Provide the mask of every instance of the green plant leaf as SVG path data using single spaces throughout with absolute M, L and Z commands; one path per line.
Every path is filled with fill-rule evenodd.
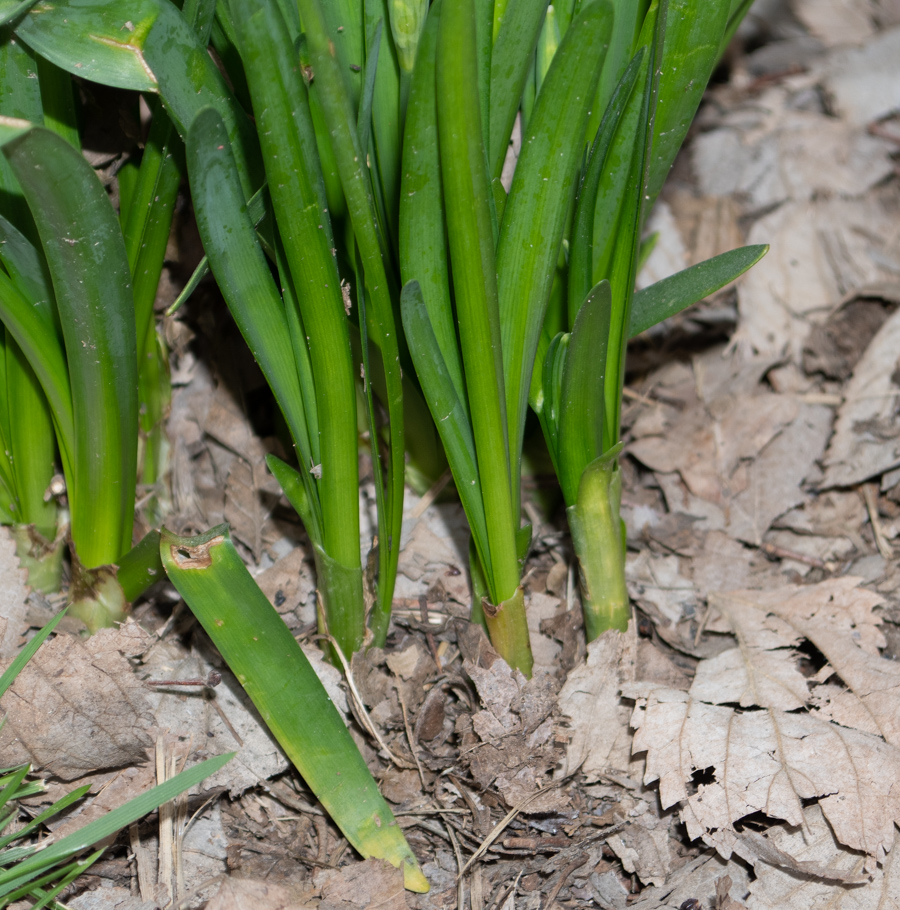
M 360 145 L 352 104 L 352 89 L 338 63 L 327 28 L 323 5 L 317 0 L 301 0 L 299 6 L 309 39 L 310 51 L 325 119 L 334 141 L 333 146 L 355 241 L 364 271 L 369 313 L 368 334 L 380 352 L 385 384 L 385 402 L 388 410 L 390 447 L 386 466 L 378 456 L 375 469 L 384 471 L 385 516 L 378 519 L 381 532 L 379 555 L 378 609 L 373 616 L 373 631 L 379 644 L 387 634 L 387 618 L 393 594 L 399 554 L 405 474 L 405 438 L 402 382 L 398 333 L 399 307 L 395 310 L 395 279 L 389 266 L 390 256 L 383 244 L 383 225 L 379 222 L 366 167 L 366 152 Z M 379 83 L 377 73 L 373 113 L 376 134 L 380 116 Z M 379 72 L 385 57 L 387 30 L 383 30 L 379 64 Z M 399 165 L 399 145 L 391 153 L 394 169 Z
M 609 152 L 639 76 L 646 49 L 641 48 L 628 65 L 615 89 L 596 134 L 578 189 L 569 249 L 568 294 L 568 326 L 574 325 L 578 310 L 593 285 L 594 229 L 598 193 L 605 170 Z
M 558 476 L 567 506 L 575 503 L 583 472 L 603 451 L 604 396 L 603 391 L 612 302 L 609 283 L 604 280 L 593 288 L 579 310 L 569 342 L 562 382 L 560 401 L 558 454 Z
M 228 753 L 199 763 L 83 827 L 62 839 L 36 852 L 31 856 L 0 872 L 0 899 L 21 887 L 54 865 L 75 856 L 94 844 L 98 843 L 172 799 L 223 767 L 236 753 Z
M 66 71 L 82 78 L 120 88 L 159 93 L 175 126 L 183 139 L 196 114 L 205 107 L 215 107 L 225 123 L 234 149 L 245 197 L 249 197 L 262 183 L 262 164 L 252 124 L 237 104 L 226 83 L 191 25 L 186 21 L 177 7 L 167 0 L 131 0 L 126 4 L 111 4 L 104 0 L 57 0 L 29 13 L 17 23 L 16 32 L 38 53 Z
M 646 189 L 651 203 L 657 196 L 688 131 L 719 57 L 719 49 L 727 27 L 732 0 L 704 0 L 701 14 L 697 8 L 697 0 L 669 0 L 665 18 L 665 39 L 658 62 L 659 93 L 655 116 L 655 127 Z
M 430 411 L 441 438 L 480 558 L 490 572 L 490 555 L 481 486 L 478 470 L 473 432 L 463 405 L 458 396 L 437 341 L 417 282 L 412 281 L 405 285 L 401 297 L 403 324 L 415 367 Z
M 635 337 L 642 332 L 701 300 L 733 281 L 762 259 L 769 249 L 768 245 L 749 245 L 732 250 L 697 264 L 659 281 L 637 292 L 634 297 L 629 326 L 629 337 Z
M 554 58 L 527 128 L 504 214 L 497 254 L 497 267 L 509 444 L 511 449 L 513 477 L 518 478 L 528 397 L 534 362 L 583 148 L 573 137 L 583 136 L 612 23 L 612 8 L 606 1 L 589 4 L 576 15 Z M 518 501 L 518 481 L 514 493 Z
M 355 373 L 327 203 L 306 88 L 301 77 L 279 8 L 272 0 L 231 4 L 257 123 L 276 220 L 284 245 L 284 251 L 309 343 L 310 363 L 314 379 L 321 463 L 316 488 L 322 518 L 320 545 L 330 558 L 351 570 L 360 565 L 359 544 L 358 470 Z M 330 605 L 340 611 L 328 616 L 329 627 L 348 657 L 362 644 L 365 626 L 365 611 L 361 586 L 356 603 L 332 600 Z M 330 80 L 327 73 L 320 71 L 310 30 L 310 49 L 327 120 Z M 334 145 L 340 168 L 343 137 L 335 137 Z M 358 142 L 354 121 L 347 125 L 352 138 Z M 344 186 L 351 207 L 353 188 Z M 307 15 L 303 23 L 311 30 Z
M 491 189 L 487 171 L 477 82 L 475 13 L 472 0 L 442 0 L 437 53 L 437 97 L 439 142 L 447 225 L 461 347 L 479 472 L 481 478 L 490 561 L 483 565 L 493 602 L 498 604 L 512 597 L 519 584 L 514 537 L 517 525 L 514 512 L 506 422 L 494 240 L 491 212 Z
M 69 479 L 68 490 L 72 507 L 72 534 L 81 562 L 89 568 L 114 562 L 131 544 L 136 469 L 138 413 L 136 340 L 129 268 L 118 221 L 103 186 L 86 160 L 59 135 L 38 128 L 3 146 L 34 217 L 52 278 L 65 341 L 75 429 L 73 460 L 74 476 Z M 40 377 L 38 364 L 31 362 Z
M 213 271 L 234 318 L 273 392 L 304 460 L 311 456 L 306 418 L 285 310 L 246 206 L 224 123 L 214 109 L 206 109 L 199 114 L 188 135 L 187 160 L 198 226 Z M 308 494 L 312 523 L 305 526 L 313 540 L 321 540 L 322 530 L 318 499 L 310 477 Z
M 399 252 L 401 273 L 404 285 L 413 280 L 417 281 L 443 361 L 464 412 L 469 413 L 451 298 L 437 128 L 437 112 L 435 88 L 436 47 L 441 5 L 439 0 L 431 6 L 420 44 L 410 92 L 405 128 L 400 209 Z
M 249 695 L 272 733 L 351 844 L 364 856 L 378 856 L 403 869 L 406 887 L 424 892 L 428 887 L 416 860 L 340 716 L 292 634 L 256 584 L 232 544 L 224 524 L 196 538 L 180 538 L 163 528 L 160 554 L 168 575 Z
M 532 56 L 540 34 L 547 7 L 547 0 L 510 0 L 509 7 L 504 15 L 494 45 L 491 60 L 490 99 L 490 174 L 495 178 L 500 176 L 514 122 L 526 80 L 530 72 Z

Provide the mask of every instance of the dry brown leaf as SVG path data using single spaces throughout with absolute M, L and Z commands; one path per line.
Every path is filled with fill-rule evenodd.
M 260 880 L 228 877 L 222 881 L 219 889 L 206 905 L 206 910 L 258 910 L 263 907 L 267 910 L 305 910 L 316 906 L 317 902 L 309 903 L 313 890 L 310 886 L 294 886 L 290 887 Z
M 264 491 L 271 492 L 271 476 L 267 473 L 264 461 L 258 461 L 251 464 L 241 459 L 237 459 L 229 472 L 225 488 L 225 520 L 230 524 L 233 535 L 249 548 L 258 563 L 264 546 L 264 533 L 271 512 L 263 497 Z
M 859 44 L 873 34 L 877 4 L 874 0 L 793 0 L 792 6 L 797 17 L 811 33 L 828 45 L 849 44 Z
M 116 629 L 104 629 L 85 641 L 63 634 L 44 644 L 21 672 L 1 703 L 8 716 L 0 735 L 0 759 L 5 766 L 29 762 L 67 781 L 93 770 L 120 767 L 144 760 L 152 722 L 145 686 L 135 677 L 126 655 L 136 654 L 147 648 L 150 637 L 132 621 Z
M 402 871 L 384 861 L 373 858 L 335 870 L 327 869 L 318 870 L 314 876 L 314 882 L 321 891 L 322 899 L 318 910 L 353 910 L 360 907 L 369 910 L 406 910 L 408 905 L 404 888 Z
M 883 239 L 891 236 L 893 218 L 877 190 L 861 198 L 817 198 L 810 201 L 789 201 L 755 223 L 749 232 L 748 243 L 768 243 L 772 246 L 766 257 L 745 275 L 737 285 L 740 324 L 733 341 L 742 348 L 774 355 L 787 349 L 798 361 L 811 324 L 823 321 L 850 291 L 891 276 L 880 263 L 884 260 Z
M 844 402 L 839 409 L 835 430 L 825 457 L 825 476 L 820 487 L 850 486 L 886 472 L 900 464 L 900 421 L 897 408 L 900 392 L 900 378 L 897 370 L 900 347 L 900 311 L 896 311 L 882 326 L 856 366 L 846 389 Z
M 727 857 L 734 850 L 737 837 L 733 825 L 744 817 L 759 812 L 794 825 L 804 824 L 803 800 L 817 799 L 840 842 L 866 853 L 871 867 L 882 861 L 894 842 L 894 820 L 900 820 L 900 751 L 874 736 L 807 716 L 768 710 L 739 713 L 730 708 L 694 701 L 687 693 L 637 684 L 622 693 L 638 702 L 631 720 L 635 729 L 634 752 L 647 751 L 645 784 L 658 780 L 663 808 L 678 804 L 690 839 L 701 837 Z M 708 782 L 692 784 L 696 773 L 702 773 Z
M 900 791 L 895 784 L 900 768 L 900 666 L 877 653 L 885 645 L 876 608 L 883 598 L 858 586 L 859 578 L 838 578 L 808 587 L 788 586 L 769 591 L 734 591 L 709 598 L 737 638 L 737 647 L 699 663 L 690 693 L 640 683 L 624 687 L 624 694 L 639 701 L 630 725 L 637 728 L 633 750 L 647 752 L 646 783 L 658 779 L 664 808 L 679 802 L 691 838 L 700 836 L 728 856 L 739 842 L 732 825 L 755 811 L 799 825 L 804 824 L 803 800 L 818 799 L 840 842 L 880 862 L 893 844 L 895 820 L 900 819 Z M 795 649 L 804 639 L 816 646 L 829 663 L 810 680 L 799 672 Z M 821 685 L 835 674 L 844 685 Z M 765 710 L 736 712 L 729 704 Z M 812 714 L 785 713 L 811 707 Z
M 841 878 L 851 881 L 863 872 L 864 857 L 840 846 L 819 806 L 810 806 L 806 812 L 805 828 L 791 828 L 781 824 L 766 832 L 765 837 L 782 856 L 794 858 L 801 868 L 794 868 L 761 862 L 754 862 L 756 877 L 750 886 L 749 910 L 807 910 L 814 907 L 827 907 L 831 910 L 883 910 L 900 906 L 900 858 L 894 850 L 886 859 L 883 867 L 873 870 L 862 887 L 838 884 Z M 829 870 L 832 874 L 829 881 L 802 871 L 811 867 Z
M 26 585 L 27 571 L 20 568 L 15 545 L 9 527 L 0 527 L 0 592 L 0 660 L 13 659 L 21 647 L 21 636 L 26 627 L 25 618 L 27 612 L 26 601 L 30 589 Z
M 858 587 L 859 579 L 845 576 L 809 587 L 790 587 L 764 592 L 747 591 L 731 592 L 713 599 L 717 607 L 725 614 L 740 643 L 766 627 L 773 628 L 775 640 L 770 636 L 763 648 L 784 648 L 803 638 L 809 640 L 824 656 L 847 689 L 834 686 L 817 693 L 818 716 L 881 736 L 889 743 L 900 748 L 900 664 L 879 656 L 877 649 L 885 644 L 875 609 L 883 600 L 878 594 Z M 762 667 L 772 668 L 776 663 L 786 675 L 786 656 L 784 652 L 768 650 L 762 653 L 746 654 L 745 665 L 751 673 L 763 675 Z M 783 703 L 764 700 L 747 700 L 739 703 L 791 710 Z M 724 697 L 708 698 L 692 687 L 691 696 L 719 704 L 737 700 Z M 717 684 L 711 680 L 705 692 L 710 694 Z M 727 683 L 719 676 L 718 687 L 727 688 Z
M 628 728 L 628 712 L 619 705 L 618 694 L 622 683 L 634 681 L 637 638 L 633 621 L 625 634 L 612 629 L 588 645 L 587 660 L 570 672 L 559 696 L 559 712 L 571 719 L 570 740 L 567 747 L 564 777 L 579 769 L 588 782 L 597 781 L 609 769 L 626 772 L 630 762 L 630 734 Z
M 496 787 L 509 807 L 517 806 L 550 783 L 552 772 L 562 756 L 553 714 L 559 684 L 553 675 L 537 672 L 530 681 L 507 665 L 487 642 L 479 628 L 475 627 L 479 660 L 464 659 L 463 668 L 474 684 L 483 707 L 471 716 L 471 729 L 462 751 L 473 777 L 482 788 Z M 552 787 L 528 803 L 526 813 L 561 811 L 568 803 L 568 796 L 561 787 Z M 474 646 L 461 643 L 469 651 Z
M 845 48 L 832 53 L 825 64 L 818 68 L 826 92 L 837 114 L 856 125 L 861 127 L 896 110 L 900 104 L 900 29 L 894 28 L 870 39 L 861 48 Z

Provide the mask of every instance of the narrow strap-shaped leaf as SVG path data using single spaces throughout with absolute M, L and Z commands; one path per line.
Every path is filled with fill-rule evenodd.
M 300 473 L 282 460 L 269 453 L 266 457 L 266 463 L 269 469 L 280 485 L 289 502 L 303 522 L 305 527 L 312 522 L 311 504 L 306 488 L 307 484 Z
M 385 379 L 385 395 L 388 412 L 390 441 L 389 461 L 386 472 L 388 540 L 380 540 L 380 547 L 389 547 L 388 577 L 379 578 L 379 599 L 386 603 L 392 600 L 399 553 L 404 487 L 405 459 L 405 439 L 399 339 L 399 307 L 396 313 L 392 290 L 395 280 L 387 268 L 388 254 L 384 247 L 365 165 L 366 155 L 359 143 L 351 101 L 351 91 L 333 53 L 322 5 L 318 0 L 301 0 L 299 7 L 307 32 L 325 118 L 334 140 L 334 148 L 351 224 L 364 270 L 370 310 L 369 334 L 380 352 Z M 383 43 L 379 61 L 385 51 Z
M 265 722 L 311 789 L 354 847 L 364 856 L 377 856 L 403 868 L 406 887 L 421 891 L 429 889 L 418 864 L 335 706 L 287 626 L 253 580 L 230 540 L 225 524 L 197 538 L 180 538 L 162 529 L 161 554 L 165 570 L 256 706 Z
M 504 15 L 493 49 L 491 60 L 490 99 L 490 174 L 495 178 L 500 176 L 514 122 L 526 80 L 530 72 L 530 65 L 547 7 L 547 0 L 510 0 L 508 9 Z
M 127 258 L 118 222 L 103 186 L 85 159 L 57 134 L 37 128 L 4 148 L 31 208 L 53 280 L 65 340 L 75 428 L 74 485 L 68 490 L 72 499 L 72 532 L 82 564 L 89 568 L 112 562 L 131 546 L 137 451 L 137 364 L 133 302 Z
M 610 100 L 623 74 L 639 45 L 637 40 L 642 22 L 648 5 L 648 0 L 611 0 L 614 8 L 613 28 L 611 36 L 610 45 L 597 88 L 586 135 L 589 141 L 595 135 Z
M 41 319 L 39 308 L 23 295 L 4 272 L 0 269 L 0 316 L 28 360 L 40 382 L 52 410 L 58 433 L 58 440 L 65 465 L 70 467 L 74 464 L 75 442 L 75 426 L 70 382 L 64 349 L 53 328 Z
M 658 62 L 659 96 L 655 119 L 655 130 L 647 184 L 647 194 L 651 202 L 656 198 L 688 131 L 719 57 L 720 43 L 727 28 L 732 0 L 704 0 L 700 14 L 695 0 L 669 0 L 665 21 L 665 42 Z
M 583 150 L 576 138 L 583 135 L 612 22 L 612 7 L 604 0 L 589 5 L 575 17 L 555 57 L 523 138 L 523 145 L 505 209 L 497 255 L 497 267 L 509 443 L 513 454 L 513 474 L 517 479 L 532 370 L 574 186 Z
M 575 504 L 583 471 L 586 466 L 602 454 L 604 411 L 604 377 L 611 316 L 611 293 L 608 281 L 603 281 L 593 288 L 580 308 L 570 338 L 562 383 L 559 425 L 558 462 L 560 483 L 567 506 Z
M 568 349 L 569 337 L 568 333 L 558 333 L 547 343 L 542 362 L 541 395 L 538 412 L 545 432 L 545 437 L 557 474 L 559 474 L 558 460 L 559 456 L 559 421 L 563 371 Z
M 243 199 L 243 194 L 224 124 L 215 109 L 206 109 L 199 114 L 188 135 L 187 160 L 198 226 L 212 269 L 239 329 L 267 379 L 297 444 L 308 448 L 300 453 L 305 459 L 309 454 L 306 420 L 284 306 L 275 286 L 268 263 L 259 245 L 253 223 Z M 314 522 L 306 528 L 313 540 L 320 540 L 322 531 L 317 498 L 314 493 L 310 499 Z
M 415 279 L 418 284 L 442 358 L 462 407 L 467 414 L 467 401 L 450 292 L 447 246 L 438 145 L 435 76 L 437 36 L 440 16 L 440 0 L 430 10 L 420 45 L 409 98 L 404 139 L 403 180 L 401 185 L 399 247 L 401 273 L 404 284 Z
M 568 325 L 573 326 L 578 309 L 592 287 L 594 214 L 596 209 L 598 191 L 609 151 L 639 75 L 646 49 L 641 48 L 626 69 L 615 90 L 597 132 L 578 191 L 569 250 L 568 295 Z
M 393 237 L 396 233 L 402 142 L 401 81 L 399 63 L 390 28 L 383 27 L 381 30 L 374 89 L 372 115 L 372 135 L 377 164 L 377 172 L 387 220 L 384 229 Z M 362 0 L 365 12 L 367 34 L 374 35 L 375 26 L 380 21 L 386 26 L 389 18 L 388 0 Z M 348 102 L 348 114 L 353 108 Z
M 355 374 L 327 204 L 307 94 L 279 8 L 273 0 L 245 0 L 231 5 L 257 122 L 275 216 L 309 342 L 310 361 L 314 378 L 322 472 L 315 482 L 322 515 L 321 546 L 330 557 L 351 568 L 359 565 L 358 469 Z M 340 639 L 347 656 L 358 648 L 364 633 L 364 610 L 360 588 L 358 604 L 353 607 L 355 630 L 350 640 Z M 328 77 L 318 78 L 323 92 Z
M 637 292 L 634 298 L 629 326 L 629 337 L 635 337 L 642 332 L 710 295 L 736 279 L 759 261 L 768 252 L 768 245 L 749 245 L 729 251 L 697 264 L 659 281 Z
M 493 603 L 499 603 L 513 597 L 519 582 L 514 536 L 517 524 L 514 511 L 507 431 L 493 229 L 491 215 L 491 190 L 486 165 L 477 82 L 475 13 L 472 0 L 442 0 L 437 56 L 437 97 L 439 142 L 447 224 L 462 353 L 489 541 L 490 566 L 484 566 Z
M 658 63 L 664 41 L 668 0 L 653 0 L 644 25 L 643 39 L 649 48 L 640 95 L 636 93 L 633 101 L 640 101 L 636 130 L 630 154 L 631 162 L 625 187 L 624 201 L 617 225 L 618 238 L 613 253 L 609 275 L 613 303 L 605 377 L 605 410 L 603 451 L 611 449 L 619 440 L 622 395 L 625 373 L 625 356 L 640 244 L 641 227 L 647 199 L 645 191 L 649 172 L 658 82 Z
M 175 129 L 158 100 L 154 99 L 153 119 L 145 146 L 128 218 L 123 227 L 126 248 L 134 282 L 135 318 L 138 350 L 143 352 L 147 348 L 146 335 L 154 321 L 153 308 L 172 224 L 176 199 L 184 169 L 182 144 Z
M 441 438 L 476 546 L 487 572 L 490 572 L 490 555 L 481 486 L 478 470 L 473 432 L 463 405 L 458 396 L 439 347 L 417 282 L 412 281 L 405 285 L 401 297 L 403 324 L 413 360 L 427 403 Z
M 23 352 L 12 338 L 7 338 L 6 375 L 6 390 L 10 407 L 8 440 L 15 480 L 16 494 L 18 502 L 15 523 L 31 525 L 47 540 L 53 540 L 56 535 L 57 507 L 55 501 L 46 499 L 45 494 L 55 471 L 56 439 L 50 408 L 39 381 Z

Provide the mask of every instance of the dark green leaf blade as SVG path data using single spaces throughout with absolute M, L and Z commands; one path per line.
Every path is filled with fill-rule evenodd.
M 289 329 L 283 306 L 245 203 L 225 126 L 217 112 L 209 107 L 198 115 L 188 134 L 187 160 L 199 230 L 213 271 L 238 326 L 271 387 L 304 460 L 310 457 L 311 449 Z M 321 540 L 321 528 L 317 497 L 309 480 L 311 512 L 317 519 L 306 528 L 313 540 Z
M 769 249 L 768 245 L 748 245 L 719 255 L 681 271 L 637 292 L 634 297 L 629 326 L 629 337 L 634 338 L 642 332 L 710 295 L 736 279 L 763 258 Z
M 612 302 L 609 282 L 603 280 L 593 288 L 579 309 L 569 343 L 562 383 L 559 423 L 558 463 L 559 479 L 567 506 L 575 504 L 582 475 L 588 464 L 602 454 L 604 411 L 604 379 Z
M 118 220 L 99 179 L 84 158 L 62 138 L 46 129 L 35 129 L 4 147 L 34 217 L 52 277 L 66 345 L 75 429 L 74 483 L 68 491 L 72 500 L 72 532 L 82 564 L 89 568 L 114 562 L 131 544 L 136 476 L 138 418 L 136 341 L 130 270 Z
M 584 135 L 590 104 L 601 69 L 612 23 L 612 8 L 605 0 L 587 5 L 573 20 L 556 54 L 523 137 L 523 145 L 504 212 L 497 252 L 497 267 L 508 433 L 514 474 L 517 478 L 532 371 L 575 181 L 583 150 L 576 138 Z M 518 501 L 518 482 L 514 493 Z

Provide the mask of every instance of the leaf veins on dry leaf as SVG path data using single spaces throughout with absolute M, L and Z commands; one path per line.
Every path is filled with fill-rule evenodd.
M 62 634 L 45 643 L 21 672 L 1 702 L 8 719 L 0 732 L 0 762 L 6 767 L 28 762 L 64 780 L 75 780 L 90 771 L 120 767 L 145 760 L 152 720 L 145 687 L 135 676 L 126 655 L 137 654 L 147 647 L 147 635 L 133 622 L 116 629 L 104 629 L 85 640 Z
M 767 592 L 738 590 L 710 598 L 732 629 L 738 646 L 699 664 L 694 684 L 688 693 L 640 682 L 624 687 L 623 694 L 637 702 L 631 723 L 636 730 L 633 752 L 647 751 L 645 784 L 658 780 L 663 808 L 678 804 L 691 839 L 701 837 L 727 858 L 734 851 L 747 858 L 761 858 L 752 836 L 735 830 L 737 822 L 757 812 L 805 829 L 809 812 L 804 803 L 815 799 L 840 843 L 865 855 L 865 870 L 871 873 L 893 847 L 895 822 L 900 822 L 900 666 L 877 655 L 884 643 L 875 611 L 881 597 L 857 586 L 860 579 L 842 578 L 807 587 L 790 586 Z M 799 673 L 796 646 L 806 639 L 825 657 L 827 664 L 810 679 Z M 846 872 L 819 868 L 814 875 L 848 881 Z M 767 861 L 786 864 L 787 858 L 763 856 Z

